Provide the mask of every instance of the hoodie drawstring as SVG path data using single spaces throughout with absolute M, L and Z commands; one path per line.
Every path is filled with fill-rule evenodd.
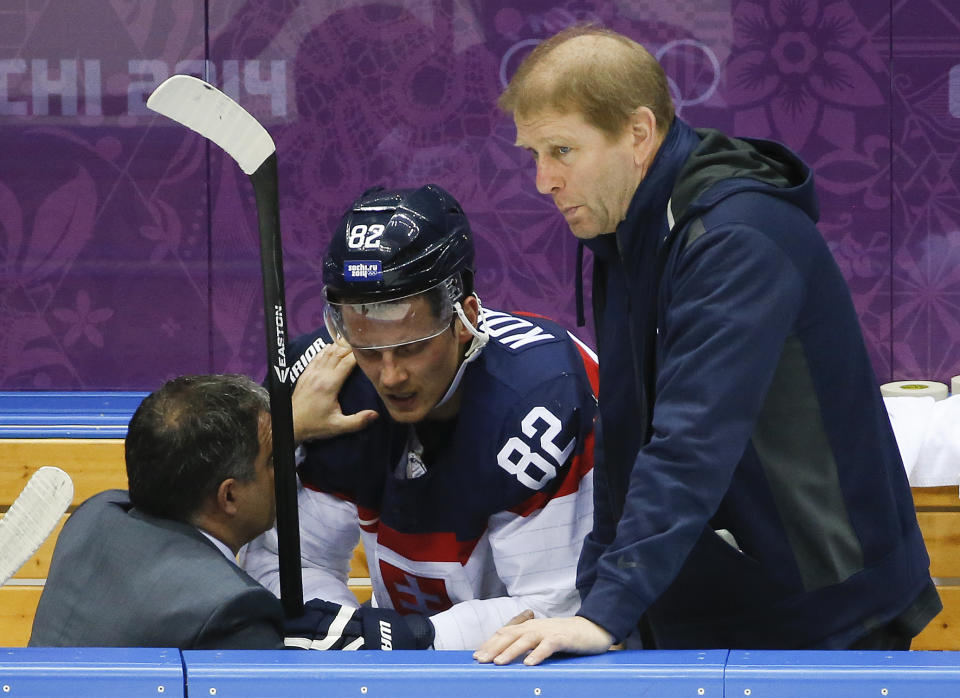
M 584 303 L 583 284 L 582 273 L 583 275 L 583 254 L 584 244 L 582 240 L 578 240 L 575 273 L 576 278 L 575 283 L 576 315 L 577 327 L 583 327 L 585 324 Z

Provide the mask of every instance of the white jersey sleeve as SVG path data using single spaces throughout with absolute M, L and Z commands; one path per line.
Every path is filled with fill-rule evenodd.
M 347 586 L 351 557 L 359 539 L 358 513 L 354 504 L 331 495 L 306 488 L 298 481 L 298 497 L 303 595 L 305 602 L 317 598 L 356 608 L 359 602 Z M 241 558 L 241 564 L 249 574 L 279 597 L 279 568 L 277 534 L 275 527 L 250 542 Z
M 496 572 L 505 587 L 504 595 L 498 597 L 464 601 L 430 617 L 436 629 L 434 648 L 452 650 L 475 649 L 513 617 L 525 610 L 532 610 L 537 617 L 573 616 L 579 608 L 580 600 L 575 587 L 576 570 L 583 539 L 592 526 L 593 471 L 584 473 L 575 491 L 549 500 L 543 507 L 525 515 L 507 511 L 497 513 L 489 518 L 488 539 Z

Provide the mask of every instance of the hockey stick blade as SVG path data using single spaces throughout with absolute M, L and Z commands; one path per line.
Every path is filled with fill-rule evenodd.
M 73 500 L 74 489 L 72 481 L 68 474 L 59 468 L 44 466 L 36 471 L 0 521 L 0 586 L 14 574 L 31 558 L 54 529 Z
M 276 149 L 273 139 L 260 123 L 226 94 L 200 79 L 186 75 L 174 75 L 159 85 L 147 100 L 147 107 L 156 112 L 182 124 L 213 142 L 233 158 L 247 175 L 253 174 Z
M 190 76 L 176 75 L 161 83 L 148 100 L 147 106 L 201 134 L 226 151 L 249 177 L 253 186 L 258 216 L 267 354 L 267 380 L 270 396 L 272 426 L 281 602 L 288 617 L 300 616 L 303 611 L 302 575 L 300 563 L 299 522 L 289 367 L 286 361 L 287 333 L 286 311 L 279 216 L 278 171 L 276 150 L 273 140 L 260 123 L 229 97 L 201 80 Z

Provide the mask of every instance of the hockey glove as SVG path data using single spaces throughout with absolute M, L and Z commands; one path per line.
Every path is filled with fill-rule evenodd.
M 319 650 L 343 650 L 376 649 L 386 650 L 427 649 L 432 646 L 435 632 L 433 625 L 426 616 L 416 614 L 402 615 L 392 610 L 367 607 L 353 608 L 322 600 L 315 599 L 305 603 L 303 615 L 286 621 L 284 631 L 286 647 Z

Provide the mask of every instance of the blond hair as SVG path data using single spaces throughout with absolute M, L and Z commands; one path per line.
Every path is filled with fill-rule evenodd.
M 641 107 L 649 107 L 656 119 L 658 132 L 663 136 L 674 120 L 674 108 L 664 71 L 655 58 L 640 44 L 616 32 L 591 24 L 572 26 L 540 43 L 522 62 L 498 101 L 499 108 L 515 117 L 526 118 L 547 110 L 563 113 L 578 112 L 592 125 L 613 139 L 621 134 L 635 111 Z

